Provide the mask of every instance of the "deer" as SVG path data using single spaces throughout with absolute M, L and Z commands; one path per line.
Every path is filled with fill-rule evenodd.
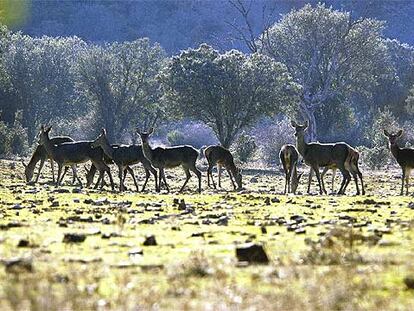
M 397 143 L 397 140 L 403 135 L 403 130 L 400 129 L 396 134 L 392 134 L 388 132 L 388 131 L 384 129 L 384 134 L 388 139 L 388 144 L 391 152 L 393 156 L 402 169 L 402 179 L 401 190 L 400 195 L 404 195 L 404 184 L 406 189 L 406 195 L 410 194 L 409 193 L 409 182 L 411 170 L 414 168 L 414 148 L 400 148 Z
M 103 152 L 100 148 L 93 149 L 91 145 L 92 141 L 87 141 L 69 142 L 58 145 L 53 144 L 49 137 L 49 133 L 52 127 L 46 127 L 42 125 L 39 135 L 39 144 L 43 146 L 49 155 L 58 165 L 58 174 L 56 182 L 56 186 L 59 186 L 63 180 L 62 171 L 64 167 L 86 162 L 90 160 L 95 167 L 99 170 L 101 179 L 101 189 L 104 185 L 103 176 L 105 172 L 108 174 L 111 184 L 112 191 L 114 189 L 114 185 L 111 173 L 109 167 L 104 163 L 103 156 Z M 96 189 L 98 187 L 98 183 L 95 186 Z
M 298 175 L 297 170 L 297 165 L 299 157 L 299 154 L 295 146 L 290 144 L 282 145 L 279 155 L 280 160 L 285 174 L 285 183 L 284 194 L 289 193 L 296 194 L 296 191 L 299 184 L 299 181 L 303 173 Z
M 318 181 L 320 194 L 324 194 L 324 188 L 323 190 L 319 168 L 322 167 L 330 167 L 334 165 L 341 171 L 343 178 L 338 194 L 344 194 L 345 189 L 351 177 L 349 171 L 345 168 L 346 164 L 345 163 L 350 151 L 350 146 L 344 142 L 330 143 L 323 143 L 315 142 L 305 143 L 305 132 L 308 127 L 308 122 L 306 121 L 304 125 L 300 125 L 292 120 L 290 125 L 295 129 L 296 145 L 299 152 L 307 165 L 311 167 L 308 184 L 308 193 L 309 193 L 312 176 L 312 169 L 315 173 Z
M 221 167 L 224 167 L 227 171 L 229 175 L 230 179 L 235 190 L 242 188 L 242 180 L 241 169 L 237 168 L 234 162 L 234 158 L 229 150 L 219 145 L 212 145 L 204 149 L 204 155 L 207 160 L 208 164 L 207 175 L 208 185 L 210 188 L 210 177 L 212 182 L 214 189 L 216 189 L 216 185 L 213 177 L 212 170 L 215 165 L 217 165 L 218 173 L 218 184 L 221 189 Z
M 108 140 L 105 129 L 102 129 L 100 134 L 91 144 L 92 148 L 100 147 L 106 156 L 112 160 L 118 166 L 118 174 L 120 182 L 120 188 L 121 193 L 125 189 L 124 180 L 127 172 L 129 172 L 132 177 L 138 192 L 139 191 L 137 182 L 133 171 L 130 165 L 142 163 L 146 174 L 146 178 L 141 191 L 144 191 L 151 172 L 154 176 L 155 180 L 155 190 L 158 190 L 157 181 L 157 172 L 151 164 L 149 160 L 143 155 L 142 145 L 111 145 Z
M 53 159 L 49 157 L 44 147 L 38 144 L 30 159 L 27 165 L 21 158 L 21 162 L 25 169 L 25 173 L 26 183 L 30 183 L 33 177 L 36 165 L 40 160 L 40 164 L 39 166 L 37 175 L 34 182 L 37 183 L 42 169 L 46 160 L 49 158 L 52 171 L 52 175 L 53 183 L 55 182 L 54 165 Z M 73 142 L 73 139 L 67 136 L 59 136 L 51 138 L 52 143 L 57 145 L 62 143 L 69 142 Z M 72 167 L 73 176 L 72 185 L 78 177 L 76 173 L 76 167 Z M 64 175 L 68 169 L 65 167 Z
M 360 192 L 358 184 L 358 176 L 361 183 L 362 191 L 362 195 L 365 195 L 365 191 L 362 173 L 359 169 L 358 164 L 359 159 L 360 155 L 358 151 L 355 148 L 351 147 L 349 153 L 345 163 L 345 167 L 351 174 L 353 176 L 357 191 L 356 194 L 360 196 Z M 325 194 L 326 192 L 324 182 L 324 176 L 330 168 L 332 171 L 331 192 L 334 193 L 334 182 L 337 169 L 338 168 L 334 165 L 330 166 L 326 166 L 321 174 L 322 187 L 323 187 Z M 349 183 L 345 187 L 344 191 Z
M 149 161 L 153 167 L 159 169 L 158 176 L 159 179 L 157 192 L 160 192 L 161 185 L 163 181 L 169 193 L 169 189 L 164 172 L 165 168 L 172 168 L 180 166 L 184 169 L 186 176 L 186 180 L 178 192 L 182 192 L 191 177 L 190 171 L 196 174 L 198 181 L 198 192 L 201 193 L 201 173 L 196 166 L 196 163 L 199 153 L 194 147 L 188 145 L 184 145 L 169 147 L 160 147 L 152 148 L 149 143 L 149 139 L 155 129 L 151 127 L 148 132 L 141 131 L 140 129 L 136 129 L 141 139 L 143 154 Z

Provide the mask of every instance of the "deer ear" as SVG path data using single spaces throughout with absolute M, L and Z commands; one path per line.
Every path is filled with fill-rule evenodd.
M 403 134 L 403 130 L 401 128 L 397 133 L 397 137 L 399 137 Z
M 384 128 L 383 132 L 386 137 L 389 137 L 390 136 L 389 132 L 385 129 Z
M 296 128 L 297 124 L 295 121 L 291 120 L 291 126 L 295 128 Z
M 304 125 L 303 128 L 304 129 L 308 128 L 309 124 L 308 120 L 306 120 Z
M 152 127 L 151 127 L 148 132 L 148 134 L 152 134 L 154 132 L 154 128 Z
M 103 128 L 102 127 L 101 132 L 105 137 L 106 135 L 106 130 L 107 129 Z
M 48 126 L 45 130 L 46 133 L 49 133 L 52 128 L 52 126 Z

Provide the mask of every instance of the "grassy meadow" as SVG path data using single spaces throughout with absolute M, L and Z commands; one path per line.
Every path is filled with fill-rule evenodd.
M 414 200 L 413 196 L 400 196 L 400 170 L 371 172 L 364 169 L 367 196 L 354 196 L 355 188 L 352 180 L 347 196 L 317 195 L 317 185 L 313 184 L 314 195 L 282 195 L 284 180 L 277 167 L 277 173 L 254 171 L 243 174 L 245 190 L 234 192 L 225 174 L 222 190 L 207 189 L 207 177 L 203 171 L 203 193 L 196 194 L 196 177 L 191 178 L 185 193 L 177 193 L 185 177 L 181 170 L 168 170 L 167 177 L 172 193 L 155 194 L 154 181 L 150 179 L 145 193 L 130 191 L 124 193 L 110 192 L 108 186 L 102 191 L 71 186 L 68 176 L 63 187 L 57 188 L 52 185 L 50 167 L 47 163 L 38 184 L 27 185 L 24 181 L 23 166 L 18 162 L 0 160 L 0 310 L 227 310 L 414 310 Z M 269 259 L 269 264 L 256 264 L 237 261 L 236 248 L 246 243 L 257 243 L 263 245 Z M 138 166 L 135 171 L 142 186 L 143 170 Z M 132 179 L 127 177 L 127 188 L 134 190 Z M 305 183 L 303 179 L 298 192 L 305 193 Z M 114 181 L 119 180 L 113 168 Z M 330 188 L 329 175 L 325 185 Z M 340 187 L 338 174 L 336 186 Z M 80 173 L 85 181 L 83 168 Z

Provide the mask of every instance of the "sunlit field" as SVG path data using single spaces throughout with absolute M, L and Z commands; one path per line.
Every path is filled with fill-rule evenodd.
M 2 160 L 0 164 L 0 310 L 131 310 L 150 309 L 261 310 L 265 309 L 292 310 L 413 310 L 414 306 L 414 246 L 414 199 L 410 196 L 399 196 L 400 170 L 371 172 L 364 169 L 367 196 L 354 196 L 355 188 L 351 182 L 346 196 L 316 195 L 317 185 L 313 184 L 314 195 L 282 195 L 284 180 L 278 168 L 244 172 L 244 190 L 234 192 L 226 174 L 222 187 L 230 191 L 208 189 L 204 170 L 202 195 L 196 194 L 196 178 L 192 178 L 184 193 L 176 193 L 185 179 L 181 170 L 167 170 L 167 176 L 172 192 L 155 194 L 154 181 L 150 180 L 145 193 L 130 191 L 124 193 L 110 192 L 108 186 L 102 191 L 71 186 L 69 176 L 64 186 L 57 188 L 52 185 L 49 164 L 44 171 L 37 185 L 28 185 L 24 182 L 23 167 L 17 162 Z M 238 258 L 236 250 L 253 244 L 263 245 L 265 258 Z M 143 183 L 143 171 L 138 167 L 139 184 Z M 132 179 L 127 179 L 127 189 L 134 189 Z M 306 192 L 304 179 L 297 191 Z

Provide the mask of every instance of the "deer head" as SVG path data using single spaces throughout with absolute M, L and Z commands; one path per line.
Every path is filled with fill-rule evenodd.
M 150 136 L 153 134 L 154 130 L 155 129 L 151 127 L 148 132 L 142 131 L 141 130 L 137 128 L 137 132 L 140 136 L 142 143 L 143 144 L 147 144 Z
M 306 120 L 304 125 L 301 125 L 296 122 L 292 120 L 291 122 L 291 126 L 295 129 L 295 134 L 294 134 L 296 137 L 305 135 L 304 134 L 304 133 L 308 127 L 308 120 L 307 122 Z
M 44 145 L 49 139 L 49 133 L 52 128 L 52 126 L 48 126 L 41 125 L 41 128 L 39 134 L 39 143 L 40 145 Z
M 99 136 L 91 143 L 91 147 L 93 148 L 97 148 L 105 144 L 107 140 L 106 134 L 106 130 L 103 128 L 102 128 Z
M 384 129 L 384 135 L 388 138 L 390 146 L 395 145 L 397 140 L 402 136 L 403 132 L 404 131 L 400 129 L 396 134 L 392 134 L 388 132 L 388 131 Z
M 291 189 L 293 193 L 296 193 L 297 188 L 299 184 L 300 178 L 302 177 L 303 173 L 297 174 L 297 172 L 295 168 L 293 175 L 292 176 L 291 185 L 292 189 Z

